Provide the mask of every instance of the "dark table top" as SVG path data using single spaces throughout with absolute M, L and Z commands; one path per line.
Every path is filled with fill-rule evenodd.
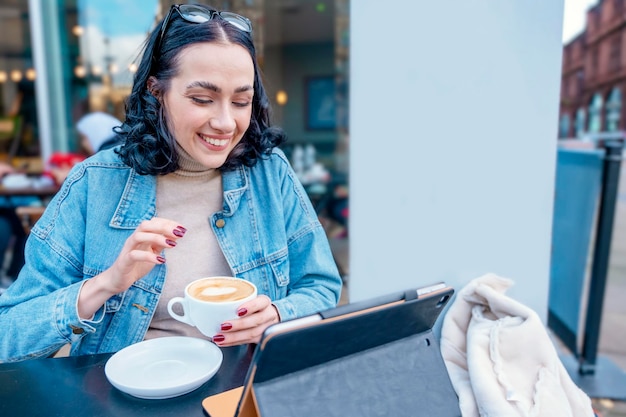
M 223 362 L 217 374 L 199 388 L 187 394 L 169 399 L 155 400 L 140 399 L 121 392 L 112 386 L 105 377 L 104 368 L 107 360 L 113 354 L 102 354 L 61 358 L 37 359 L 14 363 L 0 364 L 0 416 L 13 417 L 43 416 L 48 417 L 85 417 L 112 416 L 117 417 L 134 416 L 149 416 L 154 417 L 165 416 L 206 417 L 202 407 L 202 402 L 206 397 L 243 385 L 254 350 L 253 344 L 235 347 L 221 348 L 224 355 Z
M 0 184 L 0 196 L 27 196 L 29 195 L 41 197 L 52 197 L 58 192 L 60 187 L 56 185 L 37 186 L 19 187 L 6 187 Z

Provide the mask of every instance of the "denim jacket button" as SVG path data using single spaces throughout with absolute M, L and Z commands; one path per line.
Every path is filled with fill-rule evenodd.
M 223 228 L 225 225 L 225 220 L 223 219 L 218 219 L 215 224 L 219 228 Z
M 72 328 L 72 333 L 78 335 L 83 333 L 84 331 L 84 329 L 83 328 L 72 325 L 70 325 L 71 330 Z

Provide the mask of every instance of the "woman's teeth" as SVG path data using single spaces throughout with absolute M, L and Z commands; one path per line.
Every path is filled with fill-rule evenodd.
M 199 135 L 204 141 L 212 145 L 220 147 L 224 146 L 228 143 L 228 139 L 217 139 L 200 135 Z

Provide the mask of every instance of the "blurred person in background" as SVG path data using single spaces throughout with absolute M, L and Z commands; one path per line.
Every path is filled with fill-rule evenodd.
M 59 186 L 63 182 L 74 165 L 79 162 L 101 150 L 108 149 L 116 146 L 121 143 L 122 137 L 116 134 L 114 129 L 121 126 L 122 122 L 113 116 L 103 112 L 93 112 L 85 115 L 78 120 L 76 126 L 80 139 L 81 153 L 56 153 L 52 154 L 48 161 L 48 172 Z
M 101 150 L 108 149 L 116 146 L 121 143 L 121 137 L 115 133 L 114 129 L 121 126 L 122 122 L 113 116 L 103 112 L 95 112 L 84 115 L 76 124 L 76 128 L 81 138 L 81 146 L 88 155 L 92 155 Z

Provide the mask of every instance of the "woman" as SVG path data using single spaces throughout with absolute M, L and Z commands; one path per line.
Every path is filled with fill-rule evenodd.
M 180 5 L 172 8 L 147 41 L 126 108 L 126 120 L 118 131 L 125 145 L 100 152 L 75 167 L 32 231 L 26 249 L 26 264 L 15 284 L 0 298 L 0 360 L 11 361 L 49 355 L 69 341 L 72 355 L 115 351 L 144 339 L 169 335 L 201 336 L 195 329 L 170 318 L 165 307 L 172 296 L 181 295 L 187 283 L 203 276 L 232 275 L 255 282 L 261 295 L 239 307 L 239 319 L 224 323 L 212 339 L 219 347 L 258 342 L 264 329 L 274 323 L 333 307 L 339 299 L 341 283 L 326 237 L 311 205 L 282 152 L 276 148 L 285 138 L 280 130 L 269 126 L 269 106 L 255 57 L 249 20 L 236 14 L 214 11 L 202 6 Z

